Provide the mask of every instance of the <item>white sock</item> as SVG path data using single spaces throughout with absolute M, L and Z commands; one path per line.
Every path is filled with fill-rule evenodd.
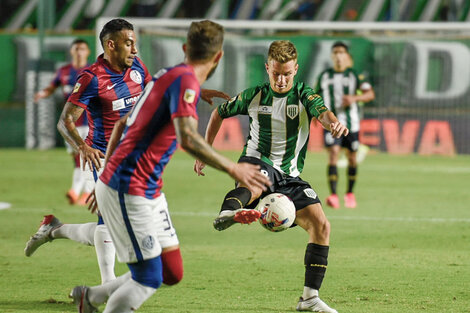
M 305 300 L 311 298 L 315 296 L 318 296 L 318 290 L 305 286 L 304 285 L 304 289 L 302 297 Z
M 145 286 L 129 278 L 123 285 L 117 289 L 112 294 L 108 300 L 106 307 L 103 313 L 132 313 L 138 309 L 143 303 L 155 293 L 156 289 L 151 287 Z
M 88 180 L 84 178 L 84 183 L 82 191 L 85 193 L 90 193 L 94 190 L 95 184 L 96 183 L 92 180 Z M 83 177 L 85 174 L 82 173 Z
M 72 182 L 72 184 L 71 189 L 79 196 L 84 186 L 85 182 L 82 176 L 82 172 L 80 168 L 75 167 L 73 171 Z
M 131 279 L 131 273 L 127 272 L 113 280 L 101 285 L 89 288 L 88 299 L 92 305 L 97 307 L 102 304 L 106 302 L 113 292 L 118 288 L 123 285 L 126 281 Z
M 111 280 L 114 280 L 116 277 L 114 273 L 115 255 L 115 248 L 112 242 L 112 239 L 106 226 L 107 225 L 97 225 L 94 234 L 94 243 L 101 275 L 102 283 L 103 284 Z
M 95 221 L 90 223 L 80 224 L 65 224 L 51 232 L 51 237 L 55 239 L 65 238 L 87 245 L 94 245 L 94 237 L 95 229 L 97 225 Z

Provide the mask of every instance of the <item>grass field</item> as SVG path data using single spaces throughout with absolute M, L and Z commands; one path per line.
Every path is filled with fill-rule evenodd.
M 360 167 L 356 191 L 359 205 L 357 209 L 324 210 L 332 223 L 332 232 L 328 271 L 320 295 L 325 301 L 340 312 L 375 313 L 420 312 L 470 312 L 470 157 L 449 158 L 371 154 Z M 211 225 L 224 195 L 233 185 L 231 178 L 208 168 L 205 177 L 196 177 L 192 171 L 193 160 L 179 151 L 166 169 L 164 190 L 181 244 L 185 268 L 185 277 L 179 285 L 160 289 L 139 311 L 172 313 L 215 312 L 220 313 L 293 312 L 303 287 L 303 260 L 307 239 L 306 233 L 298 227 L 282 233 L 271 233 L 256 225 L 236 225 L 223 232 L 216 232 Z M 100 281 L 94 248 L 65 240 L 57 240 L 42 247 L 29 259 L 23 253 L 25 242 L 35 231 L 44 214 L 54 214 L 67 223 L 87 222 L 95 219 L 84 208 L 69 206 L 63 197 L 71 181 L 71 160 L 63 150 L 44 151 L 0 150 L 0 201 L 13 204 L 10 209 L 0 211 L 0 312 L 76 312 L 67 295 L 71 288 L 79 284 L 97 285 Z M 310 182 L 323 200 L 327 195 L 326 174 L 326 156 L 322 154 L 309 154 L 302 178 Z M 345 175 L 341 169 L 340 192 L 344 193 Z M 120 274 L 126 272 L 126 266 L 118 264 L 116 271 Z M 228 157 L 236 159 L 238 154 L 229 152 Z

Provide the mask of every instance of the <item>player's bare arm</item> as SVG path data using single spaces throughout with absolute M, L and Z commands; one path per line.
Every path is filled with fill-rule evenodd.
M 65 105 L 58 122 L 57 126 L 58 130 L 64 138 L 74 149 L 80 153 L 85 167 L 88 163 L 91 170 L 93 164 L 97 170 L 101 168 L 100 162 L 100 158 L 104 158 L 104 154 L 99 150 L 88 146 L 80 136 L 76 128 L 75 123 L 78 119 L 83 113 L 84 109 L 68 101 Z
M 374 100 L 375 98 L 375 94 L 374 90 L 372 88 L 365 90 L 361 90 L 363 94 L 357 95 L 344 95 L 343 98 L 343 104 L 346 106 L 350 106 L 352 103 L 357 102 L 369 102 Z
M 329 111 L 324 111 L 318 118 L 318 119 L 324 128 L 332 133 L 332 136 L 336 138 L 340 138 L 342 136 L 347 136 L 349 132 L 348 128 L 339 122 L 333 112 Z
M 268 178 L 259 172 L 260 166 L 246 163 L 235 163 L 215 151 L 204 139 L 197 131 L 197 120 L 192 117 L 181 117 L 179 118 L 175 118 L 173 122 L 179 144 L 189 153 L 199 160 L 215 168 L 227 173 L 237 181 L 250 187 L 266 190 L 266 186 L 272 185 Z
M 227 100 L 231 99 L 229 98 L 231 97 L 227 94 L 221 91 L 209 89 L 201 89 L 201 93 L 200 94 L 202 99 L 207 102 L 211 105 L 213 104 L 213 98 L 221 98 Z
M 34 95 L 34 102 L 36 102 L 40 100 L 41 99 L 49 97 L 57 88 L 57 86 L 53 85 L 51 85 L 38 92 Z
M 215 109 L 212 113 L 206 129 L 205 139 L 211 146 L 222 124 L 223 120 L 219 113 L 217 109 Z M 201 171 L 204 169 L 205 165 L 204 163 L 197 159 L 195 162 L 194 169 L 198 176 L 205 176 L 205 174 Z

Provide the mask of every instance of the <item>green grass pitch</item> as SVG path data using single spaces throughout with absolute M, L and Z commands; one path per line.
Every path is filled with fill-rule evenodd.
M 331 244 L 328 269 L 320 294 L 323 300 L 340 312 L 375 313 L 420 312 L 470 312 L 470 158 L 461 156 L 452 158 L 372 154 L 360 165 L 356 190 L 358 208 L 334 211 L 326 207 L 324 209 L 332 225 Z M 164 189 L 169 205 L 170 213 L 181 243 L 185 272 L 184 280 L 176 286 L 161 288 L 138 312 L 192 313 L 213 312 L 222 313 L 293 312 L 303 287 L 303 260 L 307 239 L 306 233 L 298 227 L 281 233 L 269 233 L 258 224 L 234 226 L 222 233 L 212 229 L 212 221 L 218 212 L 222 197 L 234 184 L 229 177 L 212 169 L 206 169 L 206 177 L 197 177 L 192 171 L 193 161 L 186 153 L 178 152 L 168 166 L 164 178 Z M 54 214 L 64 222 L 73 223 L 95 221 L 84 207 L 68 206 L 64 196 L 70 185 L 72 162 L 64 150 L 40 151 L 4 150 L 0 151 L 0 201 L 13 204 L 10 209 L 0 211 L 0 312 L 76 312 L 67 295 L 71 288 L 80 284 L 94 285 L 100 282 L 94 249 L 66 240 L 58 240 L 44 245 L 30 259 L 23 255 L 24 244 L 36 230 L 44 214 Z M 323 200 L 327 195 L 325 154 L 308 154 L 302 178 L 310 182 Z M 340 169 L 340 198 L 346 185 L 345 170 Z M 117 264 L 116 274 L 125 273 L 126 265 Z M 235 161 L 239 153 L 226 153 Z

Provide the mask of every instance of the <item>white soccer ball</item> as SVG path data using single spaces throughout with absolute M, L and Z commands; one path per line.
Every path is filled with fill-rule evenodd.
M 296 216 L 296 212 L 295 207 L 293 202 L 290 198 L 283 194 L 279 193 L 273 193 L 262 198 L 256 208 L 261 214 L 259 221 L 262 226 L 268 230 L 274 232 L 278 232 L 283 231 L 289 228 L 294 222 Z

